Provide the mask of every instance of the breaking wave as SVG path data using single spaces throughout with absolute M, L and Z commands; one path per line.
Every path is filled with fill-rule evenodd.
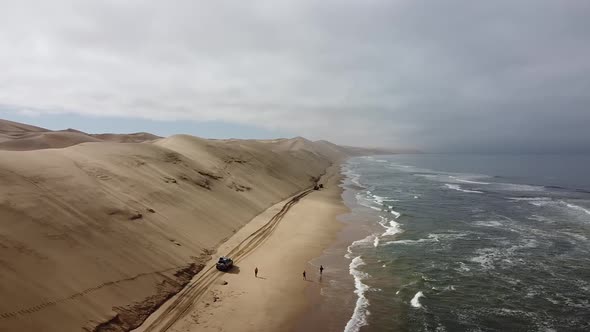
M 361 327 L 367 325 L 367 316 L 371 314 L 368 310 L 369 302 L 365 295 L 366 291 L 368 291 L 369 287 L 361 281 L 369 277 L 369 275 L 357 269 L 361 266 L 365 264 L 360 255 L 351 260 L 349 267 L 349 273 L 354 277 L 355 290 L 354 292 L 357 296 L 357 301 L 352 316 L 345 326 L 344 331 L 347 332 L 355 332 L 359 331 Z
M 450 189 L 462 192 L 469 193 L 477 193 L 481 194 L 484 192 L 480 191 L 474 190 L 469 190 L 461 188 L 459 185 L 454 184 L 450 184 L 446 183 L 445 186 Z

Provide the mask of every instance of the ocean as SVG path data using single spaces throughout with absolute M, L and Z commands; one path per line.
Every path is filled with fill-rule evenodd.
M 342 166 L 344 197 L 352 212 L 344 217 L 348 228 L 347 247 L 329 249 L 317 262 L 325 264 L 334 263 L 333 269 L 339 269 L 334 257 L 340 257 L 346 265 L 346 277 L 335 278 L 322 286 L 323 306 L 340 306 L 345 321 L 341 328 L 348 332 L 361 331 L 590 331 L 590 155 L 446 155 L 425 154 L 352 158 Z

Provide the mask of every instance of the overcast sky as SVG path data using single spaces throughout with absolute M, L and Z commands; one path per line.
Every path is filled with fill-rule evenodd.
M 590 1 L 497 0 L 491 1 L 348 0 L 238 1 L 48 1 L 0 1 L 0 117 L 23 119 L 42 125 L 58 118 L 65 128 L 79 125 L 81 119 L 109 118 L 96 131 L 112 132 L 113 117 L 121 118 L 116 129 L 136 131 L 133 123 L 161 123 L 160 132 L 191 131 L 186 124 L 195 124 L 191 133 L 199 136 L 204 125 L 221 126 L 218 135 L 232 128 L 238 136 L 304 136 L 314 139 L 322 138 L 345 144 L 420 148 L 429 151 L 501 151 L 590 150 Z

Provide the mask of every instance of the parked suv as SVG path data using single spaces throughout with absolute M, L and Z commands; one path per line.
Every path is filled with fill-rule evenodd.
M 233 266 L 233 261 L 231 258 L 225 257 L 220 257 L 216 265 L 216 268 L 221 271 L 229 271 Z

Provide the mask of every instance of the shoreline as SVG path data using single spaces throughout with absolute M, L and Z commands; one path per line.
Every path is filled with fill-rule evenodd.
M 364 294 L 370 288 L 361 281 L 366 277 L 357 267 L 364 264 L 357 255 L 353 255 L 351 249 L 358 243 L 366 241 L 381 230 L 373 211 L 358 203 L 356 196 L 361 190 L 355 178 L 342 169 L 341 193 L 341 201 L 347 208 L 348 212 L 338 216 L 338 221 L 342 226 L 334 242 L 311 262 L 316 265 L 329 266 L 332 273 L 328 282 L 319 290 L 308 291 L 307 296 L 311 306 L 300 318 L 295 331 L 302 332 L 313 330 L 332 331 L 358 331 L 362 326 L 367 325 L 366 318 L 371 313 L 367 310 L 368 304 Z
M 218 248 L 215 258 L 207 264 L 202 274 L 195 279 L 187 289 L 202 283 L 199 296 L 194 297 L 172 321 L 158 326 L 158 317 L 171 312 L 170 307 L 180 297 L 187 297 L 185 289 L 150 316 L 136 331 L 146 331 L 157 330 L 150 326 L 155 323 L 154 327 L 166 326 L 171 331 L 227 331 L 231 330 L 256 331 L 294 330 L 297 321 L 312 305 L 306 295 L 310 290 L 319 289 L 319 272 L 309 263 L 331 245 L 344 225 L 336 217 L 349 211 L 342 199 L 342 190 L 341 183 L 343 176 L 340 171 L 340 163 L 335 163 L 328 168 L 322 180 L 325 189 L 310 192 L 296 199 L 267 236 L 256 241 L 248 251 L 243 253 L 235 263 L 235 267 L 232 271 L 222 274 L 215 271 L 207 273 L 218 256 L 225 255 L 242 242 L 264 228 L 266 223 L 274 218 L 289 204 L 289 200 L 278 203 L 255 218 Z M 255 266 L 259 268 L 258 279 L 253 274 Z M 302 274 L 304 268 L 307 273 L 307 280 L 303 281 Z M 199 280 L 209 275 L 206 280 Z

